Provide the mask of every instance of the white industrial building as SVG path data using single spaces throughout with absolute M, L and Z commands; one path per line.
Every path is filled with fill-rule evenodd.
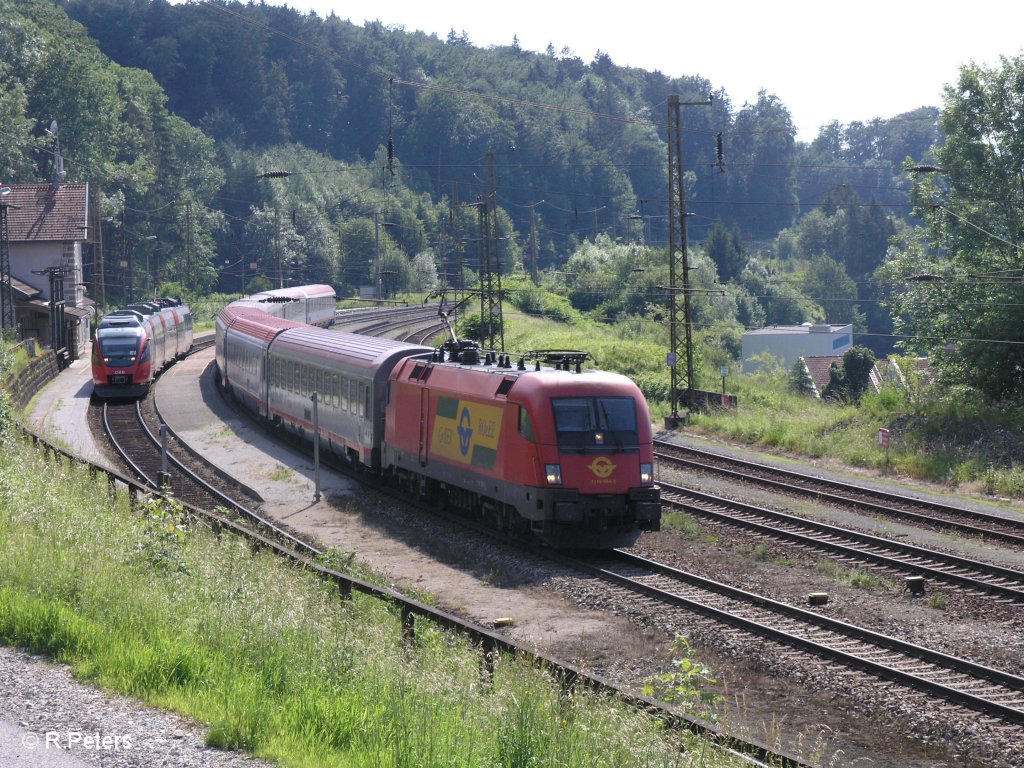
M 801 325 L 773 326 L 746 332 L 742 338 L 742 357 L 743 371 L 747 373 L 757 371 L 759 363 L 751 359 L 768 352 L 779 365 L 788 370 L 798 358 L 812 356 L 840 356 L 852 346 L 852 324 L 837 325 L 805 323 Z

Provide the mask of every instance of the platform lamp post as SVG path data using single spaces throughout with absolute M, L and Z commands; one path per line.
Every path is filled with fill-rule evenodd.
M 0 191 L 0 332 L 15 328 L 15 323 L 9 245 L 8 208 L 18 208 L 8 203 L 7 199 L 13 190 L 8 186 L 1 186 Z

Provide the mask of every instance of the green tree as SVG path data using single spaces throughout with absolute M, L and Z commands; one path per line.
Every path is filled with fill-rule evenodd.
M 901 238 L 882 274 L 889 282 L 897 333 L 909 336 L 900 347 L 929 356 L 942 381 L 975 389 L 995 403 L 1024 397 L 1024 328 L 1017 308 L 1024 303 L 1024 272 L 1021 267 L 1021 244 L 1024 240 L 1024 183 L 1020 160 L 1024 155 L 1024 113 L 1019 106 L 1024 96 L 1024 58 L 1002 59 L 999 66 L 989 70 L 973 64 L 962 67 L 957 83 L 946 87 L 942 124 L 947 139 L 934 153 L 941 174 L 916 174 L 913 192 L 914 214 L 925 222 L 925 229 L 912 231 Z
M 755 104 L 745 106 L 738 112 L 734 127 L 735 137 L 729 147 L 730 165 L 740 166 L 746 164 L 753 168 L 772 168 L 773 173 L 745 173 L 729 177 L 729 194 L 735 200 L 749 200 L 773 203 L 767 206 L 760 206 L 757 214 L 747 214 L 744 231 L 749 233 L 774 232 L 792 223 L 798 213 L 798 201 L 793 173 L 795 153 L 794 127 L 788 110 L 777 97 L 762 90 Z
M 863 327 L 863 315 L 857 310 L 857 286 L 840 263 L 826 255 L 820 255 L 813 260 L 806 270 L 804 281 L 804 289 L 807 296 L 822 307 L 825 321 L 831 323 L 852 323 L 857 327 Z
M 0 57 L 0 123 L 4 131 L 4 140 L 0 144 L 0 183 L 14 183 L 28 180 L 32 168 L 26 151 L 31 143 L 31 131 L 32 121 L 27 116 L 28 103 L 24 86 L 12 76 L 10 65 Z
M 416 292 L 431 292 L 437 287 L 438 282 L 437 267 L 434 254 L 429 251 L 423 251 L 415 256 L 412 266 L 411 287 Z
M 728 229 L 719 219 L 703 245 L 705 251 L 715 264 L 721 283 L 732 282 L 739 278 L 748 260 L 748 256 L 743 245 L 739 228 L 735 225 Z
M 792 390 L 797 393 L 803 395 L 809 395 L 814 393 L 814 382 L 808 371 L 803 358 L 798 358 L 794 362 L 790 372 L 789 383 Z
M 870 375 L 876 359 L 872 351 L 863 346 L 855 345 L 846 351 L 843 356 L 843 368 L 839 368 L 834 362 L 830 367 L 829 374 L 829 381 L 822 391 L 822 397 L 827 399 L 844 400 L 858 402 L 870 386 Z

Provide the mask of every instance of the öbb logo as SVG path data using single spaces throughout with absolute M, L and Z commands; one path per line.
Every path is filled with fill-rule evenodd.
M 463 456 L 468 455 L 473 433 L 471 417 L 468 407 L 464 407 L 460 415 L 457 431 L 459 436 L 460 446 L 460 451 Z

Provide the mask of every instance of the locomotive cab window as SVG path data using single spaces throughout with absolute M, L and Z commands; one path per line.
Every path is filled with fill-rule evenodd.
M 599 448 L 620 448 L 637 445 L 639 441 L 636 416 L 636 407 L 634 399 L 629 397 L 576 397 L 552 399 L 557 440 L 559 447 L 574 449 Z

